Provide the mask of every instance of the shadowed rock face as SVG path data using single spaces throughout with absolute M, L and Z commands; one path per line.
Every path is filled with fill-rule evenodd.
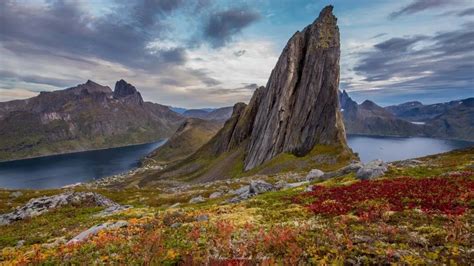
M 128 103 L 143 104 L 143 99 L 141 95 L 136 88 L 122 79 L 121 80 L 116 82 L 115 88 L 113 94 L 114 98 L 122 100 L 128 102 Z
M 322 10 L 319 17 L 302 31 L 295 33 L 286 46 L 271 74 L 256 115 L 245 162 L 245 170 L 251 169 L 271 159 L 282 152 L 292 153 L 301 157 L 311 151 L 316 144 L 339 145 L 346 145 L 344 129 L 339 110 L 338 96 L 340 47 L 339 34 L 336 17 L 332 13 L 332 6 L 328 6 Z

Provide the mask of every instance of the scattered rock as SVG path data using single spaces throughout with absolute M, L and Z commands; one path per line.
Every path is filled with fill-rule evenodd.
M 19 240 L 16 245 L 15 247 L 18 248 L 22 247 L 25 243 L 25 240 Z
M 388 169 L 387 164 L 382 161 L 382 160 L 378 159 L 373 161 L 372 161 L 364 165 L 357 171 L 356 176 L 359 179 L 364 180 L 369 179 L 373 179 L 382 176 Z
M 322 177 L 324 174 L 324 172 L 318 169 L 313 169 L 307 174 L 306 179 L 307 180 L 312 180 Z
M 205 199 L 200 195 L 198 196 L 193 198 L 188 202 L 192 204 L 205 202 Z
M 167 208 L 170 208 L 168 209 L 176 208 L 182 204 L 178 202 L 176 203 L 175 203 Z
M 66 243 L 67 241 L 65 237 L 59 237 L 52 240 L 51 240 L 47 243 L 41 245 L 42 247 L 47 248 L 52 248 L 57 247 L 61 245 Z
M 313 187 L 314 186 L 310 185 L 306 187 L 305 192 L 312 192 L 313 191 Z
M 249 186 L 247 185 L 245 186 L 243 186 L 236 190 L 232 190 L 228 192 L 229 194 L 236 195 L 240 195 L 249 191 Z
M 133 206 L 125 205 L 125 206 L 116 204 L 118 205 L 115 205 L 108 207 L 97 214 L 94 215 L 94 217 L 106 217 L 121 211 L 126 210 L 132 207 Z
M 251 181 L 251 182 L 249 186 L 249 193 L 252 194 L 259 194 L 273 190 L 274 190 L 274 186 L 271 184 L 267 182 L 260 180 L 254 180 L 256 181 Z
M 23 194 L 23 193 L 19 191 L 15 191 L 15 192 L 10 193 L 9 197 L 12 198 L 17 198 L 22 196 Z
M 85 204 L 94 206 L 109 207 L 118 207 L 120 205 L 109 199 L 99 194 L 91 192 L 69 192 L 60 194 L 31 199 L 28 203 L 23 206 L 16 209 L 10 213 L 0 215 L 0 225 L 5 225 L 15 221 L 22 220 L 26 218 L 34 217 L 40 215 L 49 211 L 49 210 L 69 205 L 78 205 Z
M 210 193 L 209 199 L 212 199 L 221 197 L 223 193 L 219 191 L 215 192 L 214 191 L 211 195 Z
M 283 180 L 279 180 L 279 181 L 275 183 L 274 188 L 275 186 L 275 189 L 279 190 L 284 188 L 286 187 L 288 183 L 287 182 Z
M 209 216 L 205 214 L 202 214 L 196 217 L 196 221 L 200 222 L 204 222 L 209 220 Z
M 66 243 L 69 244 L 73 244 L 81 242 L 85 240 L 94 235 L 98 234 L 100 231 L 105 230 L 116 229 L 125 227 L 129 226 L 127 221 L 119 220 L 121 221 L 111 222 L 107 222 L 102 224 L 96 225 L 82 232 Z
M 169 227 L 173 228 L 177 228 L 182 226 L 182 223 L 177 222 L 170 225 L 172 226 Z
M 241 201 L 262 193 L 274 190 L 276 190 L 276 188 L 271 184 L 261 180 L 257 180 L 255 181 L 251 181 L 250 185 L 248 186 L 244 186 L 235 191 L 233 191 L 233 194 L 237 194 L 237 196 L 228 200 L 227 202 L 230 203 L 237 203 Z
M 299 187 L 305 185 L 309 183 L 309 181 L 304 181 L 300 182 L 285 184 L 287 185 L 283 188 L 292 188 Z

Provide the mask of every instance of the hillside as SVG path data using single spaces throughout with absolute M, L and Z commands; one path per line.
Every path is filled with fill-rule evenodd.
M 221 123 L 214 121 L 209 121 L 196 118 L 188 118 L 183 123 L 164 145 L 160 147 L 147 156 L 144 161 L 145 164 L 158 165 L 164 165 L 184 159 L 195 152 L 208 141 L 221 129 L 222 125 Z
M 353 173 L 336 176 L 328 180 L 322 179 L 306 181 L 306 173 L 291 173 L 226 180 L 201 184 L 170 186 L 163 183 L 160 187 L 143 189 L 131 188 L 121 190 L 90 186 L 42 191 L 25 190 L 19 191 L 0 190 L 0 224 L 4 214 L 42 196 L 69 195 L 59 193 L 101 193 L 97 194 L 75 194 L 74 203 L 58 207 L 30 218 L 13 222 L 8 225 L 0 225 L 0 262 L 7 265 L 24 264 L 141 264 L 158 265 L 193 264 L 234 265 L 238 263 L 245 265 L 272 263 L 289 265 L 358 263 L 363 264 L 448 264 L 468 265 L 472 260 L 472 232 L 474 217 L 473 202 L 474 184 L 474 150 L 471 148 L 389 164 L 386 174 L 375 180 L 358 180 Z M 255 192 L 237 203 L 232 200 L 240 193 L 251 190 Z M 89 200 L 80 202 L 81 197 Z
M 190 109 L 183 112 L 183 115 L 187 117 L 194 118 L 198 118 L 208 120 L 213 120 L 217 121 L 224 122 L 231 117 L 232 113 L 233 107 L 221 107 L 223 108 L 212 109 L 214 110 L 204 109 Z
M 41 92 L 38 96 L 24 100 L 0 103 L 0 160 L 7 160 L 94 149 L 107 148 L 154 141 L 171 136 L 184 118 L 165 106 L 148 102 L 144 102 L 139 92 L 131 85 L 122 80 L 117 82 L 114 91 L 109 88 L 90 81 L 68 89 L 50 92 Z

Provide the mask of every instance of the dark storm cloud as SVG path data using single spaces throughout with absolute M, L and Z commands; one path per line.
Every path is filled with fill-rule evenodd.
M 458 16 L 474 16 L 474 8 L 469 8 L 463 11 L 459 11 L 461 12 L 457 13 Z
M 428 90 L 441 89 L 472 89 L 474 82 L 474 29 L 466 25 L 457 30 L 439 33 L 433 36 L 415 36 L 400 38 L 393 38 L 375 45 L 372 51 L 359 54 L 361 59 L 354 68 L 356 73 L 365 77 L 365 81 L 386 81 L 386 85 L 381 86 L 381 88 Z M 350 83 L 345 85 L 351 87 Z
M 51 1 L 45 6 L 36 7 L 25 5 L 20 2 L 7 0 L 0 3 L 0 42 L 6 48 L 14 52 L 20 53 L 22 49 L 36 50 L 39 54 L 50 51 L 74 55 L 74 57 L 89 56 L 120 63 L 127 66 L 145 69 L 154 69 L 171 64 L 182 64 L 185 60 L 185 49 L 179 48 L 151 53 L 147 47 L 148 43 L 161 35 L 166 29 L 160 23 L 160 18 L 165 14 L 174 10 L 179 7 L 181 1 L 168 0 L 164 1 L 146 1 L 134 2 L 134 6 L 128 14 L 125 8 L 118 9 L 102 17 L 95 17 L 84 11 L 80 5 L 80 1 Z
M 205 24 L 204 29 L 204 38 L 208 41 L 215 47 L 220 47 L 224 45 L 231 40 L 234 35 L 240 33 L 242 29 L 248 26 L 259 19 L 260 15 L 255 11 L 243 7 L 241 8 L 235 8 L 224 11 L 220 11 L 210 14 L 209 19 Z
M 461 2 L 457 0 L 414 0 L 412 3 L 397 11 L 393 12 L 389 15 L 389 18 L 394 19 L 402 15 L 408 15 L 412 14 L 429 9 L 445 6 L 451 4 L 455 4 Z

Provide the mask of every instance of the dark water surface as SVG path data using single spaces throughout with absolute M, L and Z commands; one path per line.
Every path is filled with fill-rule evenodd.
M 128 171 L 138 166 L 140 159 L 158 147 L 164 144 L 165 140 L 159 142 L 115 148 L 50 156 L 6 162 L 0 162 L 0 187 L 7 188 L 54 188 L 61 187 L 66 185 L 89 181 L 95 178 L 109 176 Z
M 388 162 L 413 158 L 450 151 L 456 149 L 474 146 L 474 142 L 435 139 L 431 138 L 413 137 L 409 138 L 389 137 L 382 137 L 364 136 L 350 135 L 348 138 L 348 143 L 354 152 L 357 152 L 362 162 L 367 162 L 376 159 L 381 159 Z
M 109 149 L 67 154 L 7 162 L 0 163 L 0 187 L 9 188 L 54 188 L 107 176 L 114 175 L 137 167 L 140 159 L 147 154 L 164 143 L 164 141 L 154 143 Z M 354 151 L 359 153 L 360 158 L 364 162 L 379 158 L 387 162 L 418 157 L 426 155 L 439 153 L 470 146 L 474 146 L 474 142 L 457 141 L 415 137 L 411 138 L 377 137 L 357 136 L 348 136 L 349 145 Z

